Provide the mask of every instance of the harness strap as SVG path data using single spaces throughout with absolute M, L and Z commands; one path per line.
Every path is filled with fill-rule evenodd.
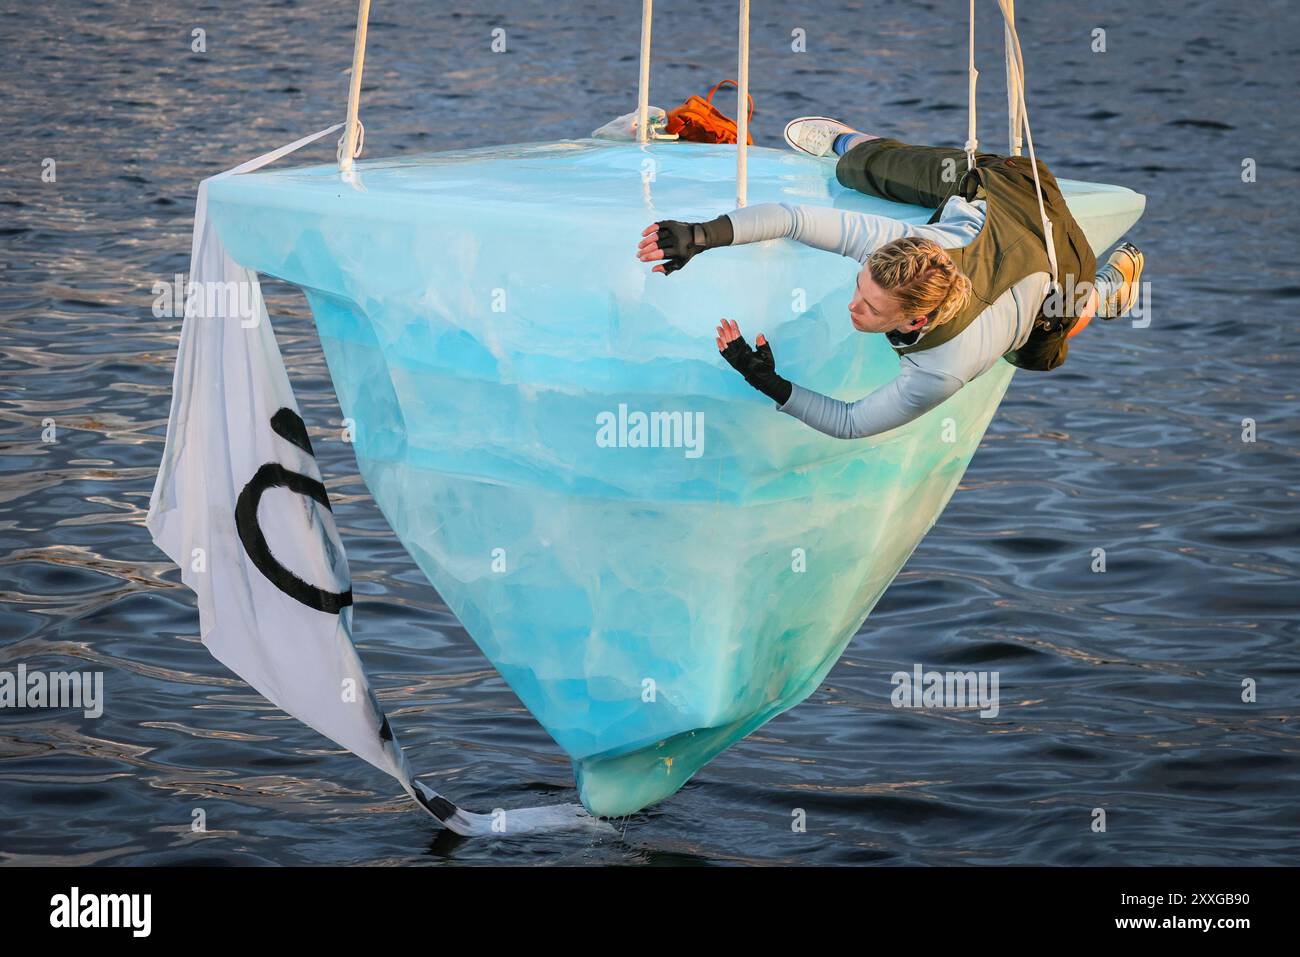
M 1024 69 L 1023 56 L 1013 17 L 1008 10 L 1009 0 L 998 0 L 1003 17 L 1008 38 L 1014 51 L 1014 60 L 1018 79 L 1016 92 L 1020 116 L 1029 150 L 1037 200 L 1045 239 L 1047 257 L 1050 265 L 1052 282 L 1055 291 L 1060 289 L 1058 262 L 1055 249 L 1052 223 L 1046 212 L 1032 135 L 1024 93 Z

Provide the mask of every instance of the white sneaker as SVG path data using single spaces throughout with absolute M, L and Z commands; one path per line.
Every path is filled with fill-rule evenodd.
M 831 152 L 835 140 L 840 134 L 857 132 L 852 128 L 830 117 L 806 116 L 791 120 L 784 129 L 784 139 L 791 148 L 819 157 L 824 156 Z

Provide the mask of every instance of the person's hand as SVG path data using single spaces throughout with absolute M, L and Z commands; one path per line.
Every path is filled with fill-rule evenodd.
M 661 223 L 653 223 L 642 232 L 642 240 L 638 247 L 638 258 L 645 262 L 664 260 L 662 264 L 654 267 L 652 271 L 667 275 L 683 267 L 693 256 L 707 248 L 703 241 L 703 234 L 699 236 L 700 242 L 696 242 L 695 230 L 700 225 L 664 219 Z
M 705 250 L 731 244 L 733 237 L 732 225 L 729 218 L 724 215 L 705 223 L 691 223 L 672 220 L 664 220 L 650 225 L 643 231 L 637 252 L 638 259 L 644 262 L 664 261 L 651 270 L 667 275 L 683 267 L 692 257 Z
M 789 400 L 793 384 L 776 373 L 774 356 L 770 344 L 761 332 L 756 339 L 756 349 L 751 349 L 741 334 L 735 322 L 724 318 L 716 331 L 716 341 L 720 352 L 725 360 L 745 378 L 746 382 L 759 391 L 783 405 Z

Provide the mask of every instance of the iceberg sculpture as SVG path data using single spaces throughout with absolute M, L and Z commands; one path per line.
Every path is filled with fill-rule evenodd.
M 670 795 L 719 752 L 812 693 L 952 495 L 1012 376 L 1003 363 L 909 426 L 871 439 L 838 442 L 780 414 L 722 362 L 713 330 L 722 315 L 770 337 L 784 376 L 838 398 L 857 398 L 894 376 L 898 361 L 882 337 L 856 334 L 845 313 L 858 267 L 851 261 L 785 241 L 710 251 L 670 278 L 654 274 L 633 255 L 640 230 L 659 218 L 706 220 L 732 207 L 735 147 L 680 143 L 630 144 L 579 140 L 452 152 L 358 163 L 347 175 L 330 165 L 229 176 L 209 183 L 209 215 L 234 261 L 301 287 L 311 306 L 343 413 L 355 423 L 355 451 L 362 476 L 394 531 L 480 648 L 573 762 L 582 801 L 594 815 L 624 815 Z M 924 222 L 932 211 L 873 199 L 838 186 L 832 162 L 775 150 L 749 150 L 749 201 L 834 205 Z M 1098 253 L 1118 239 L 1142 212 L 1144 198 L 1128 189 L 1060 180 L 1063 192 Z

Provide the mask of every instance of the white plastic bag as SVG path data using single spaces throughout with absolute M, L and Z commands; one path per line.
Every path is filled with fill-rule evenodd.
M 633 111 L 608 122 L 591 133 L 591 137 L 620 141 L 633 141 L 637 139 L 637 111 Z M 666 112 L 661 108 L 651 106 L 648 110 L 648 139 L 677 139 L 676 135 L 663 133 L 667 120 Z

